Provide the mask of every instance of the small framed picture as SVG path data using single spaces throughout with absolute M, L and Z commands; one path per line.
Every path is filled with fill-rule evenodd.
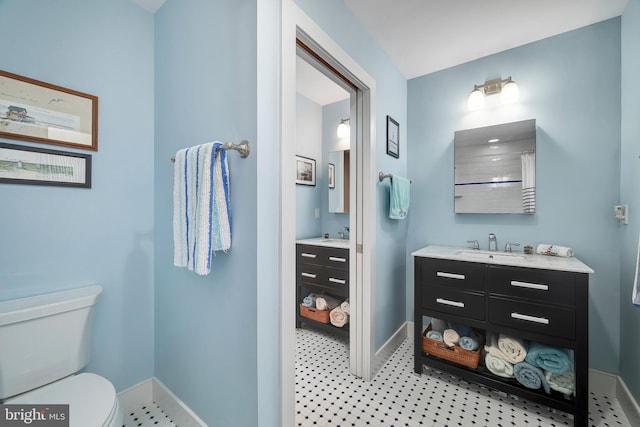
M 329 163 L 328 168 L 328 187 L 331 189 L 335 188 L 335 165 L 331 163 Z
M 316 160 L 300 156 L 296 156 L 296 184 L 314 186 L 316 185 Z
M 21 184 L 29 184 L 91 188 L 91 155 L 9 144 L 0 143 L 0 183 Z
M 389 116 L 387 116 L 387 154 L 395 158 L 399 158 L 399 123 Z

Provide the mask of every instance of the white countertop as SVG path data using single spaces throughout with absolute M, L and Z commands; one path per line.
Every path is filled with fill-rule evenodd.
M 317 238 L 313 238 L 296 240 L 296 243 L 310 245 L 329 247 L 336 248 L 341 248 L 348 249 L 350 241 L 347 239 L 336 239 L 320 237 L 315 237 Z
M 493 252 L 476 250 L 469 248 L 430 245 L 416 251 L 410 255 L 420 257 L 444 259 L 512 266 L 553 270 L 584 273 L 594 273 L 594 271 L 575 257 L 564 257 L 541 255 L 536 254 L 530 255 L 521 252 L 507 253 L 497 251 Z

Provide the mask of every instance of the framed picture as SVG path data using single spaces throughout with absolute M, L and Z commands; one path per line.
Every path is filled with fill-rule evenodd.
M 391 156 L 399 159 L 399 123 L 389 116 L 387 116 L 387 146 L 386 153 Z
M 316 160 L 300 156 L 296 156 L 296 184 L 315 186 L 316 184 Z
M 328 187 L 331 189 L 335 188 L 335 165 L 329 162 L 328 167 Z
M 0 143 L 0 183 L 29 184 L 91 188 L 91 155 L 87 154 L 74 153 L 9 144 Z
M 0 70 L 0 136 L 9 138 L 97 151 L 98 119 L 98 98 L 95 96 L 32 79 Z

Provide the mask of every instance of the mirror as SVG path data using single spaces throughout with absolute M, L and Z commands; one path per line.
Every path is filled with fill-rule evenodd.
M 535 213 L 535 164 L 536 134 L 535 119 L 454 132 L 454 209 L 455 213 L 510 213 L 531 214 Z
M 329 152 L 328 161 L 329 212 L 334 213 L 344 213 L 349 212 L 349 183 L 350 169 L 349 165 L 350 159 L 350 150 L 334 151 Z

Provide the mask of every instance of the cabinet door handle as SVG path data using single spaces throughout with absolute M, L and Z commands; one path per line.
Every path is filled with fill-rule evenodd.
M 331 277 L 328 280 L 331 282 L 341 284 L 346 284 L 346 280 L 339 279 Z
M 450 273 L 446 272 L 441 272 L 439 271 L 436 273 L 437 277 L 441 277 L 454 279 L 463 280 L 465 279 L 465 275 L 463 274 Z
M 527 315 L 514 312 L 512 312 L 511 315 L 512 318 L 522 320 L 538 323 L 548 325 L 550 320 L 546 318 Z
M 346 262 L 346 258 L 343 258 L 330 256 L 329 259 L 330 261 L 343 262 L 343 263 Z
M 466 307 L 465 306 L 465 304 L 463 302 L 453 301 L 441 298 L 437 298 L 436 301 L 437 303 L 446 305 L 462 308 Z
M 545 284 L 540 284 L 524 282 L 512 280 L 511 283 L 510 281 L 512 287 L 513 286 L 532 289 L 548 291 L 549 290 L 549 286 Z
M 302 258 L 303 257 L 310 258 L 316 258 L 317 256 L 316 254 L 306 253 L 301 253 Z
M 305 277 L 312 278 L 316 278 L 316 274 L 309 273 L 303 272 L 300 274 Z

